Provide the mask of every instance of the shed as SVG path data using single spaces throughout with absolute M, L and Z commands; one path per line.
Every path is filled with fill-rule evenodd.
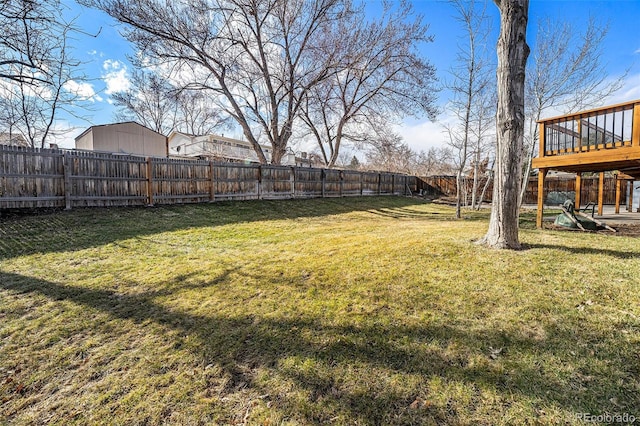
M 76 149 L 113 153 L 147 156 L 157 156 L 168 157 L 167 137 L 157 132 L 135 122 L 118 123 L 92 126 L 87 129 L 81 134 L 75 138 Z

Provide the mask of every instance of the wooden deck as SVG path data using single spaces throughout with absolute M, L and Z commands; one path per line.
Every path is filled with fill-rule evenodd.
M 583 172 L 593 172 L 600 173 L 600 180 L 604 180 L 604 172 L 617 171 L 616 200 L 615 211 L 619 212 L 620 193 L 629 182 L 640 179 L 640 100 L 629 102 L 546 119 L 539 121 L 540 147 L 539 157 L 533 160 L 532 167 L 539 169 L 538 182 L 538 228 L 542 225 L 544 194 L 542 190 L 547 172 L 553 170 L 576 173 L 576 188 L 580 188 L 581 176 Z M 599 195 L 598 211 L 602 216 L 602 188 Z M 576 207 L 580 206 L 579 190 L 576 190 Z

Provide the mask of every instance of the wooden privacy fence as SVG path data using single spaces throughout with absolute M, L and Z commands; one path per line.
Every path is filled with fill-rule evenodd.
M 419 191 L 421 189 L 429 195 L 440 195 L 455 196 L 456 192 L 456 176 L 431 176 L 418 178 L 417 187 Z M 544 190 L 547 198 L 550 193 L 575 194 L 575 177 L 569 176 L 558 176 L 545 178 L 545 186 Z M 591 201 L 597 203 L 598 197 L 599 176 L 587 177 L 583 176 L 582 180 L 581 197 L 581 204 L 585 205 Z M 615 177 L 605 177 L 604 186 L 604 204 L 615 205 L 615 193 L 616 181 Z M 524 204 L 536 204 L 537 200 L 538 184 L 537 177 L 531 177 L 528 181 L 524 199 Z M 485 194 L 484 201 L 491 202 L 492 196 L 492 186 L 491 182 Z M 472 179 L 466 178 L 462 188 L 472 189 L 471 183 Z M 626 189 L 621 192 L 621 203 L 626 204 L 627 194 Z M 482 177 L 478 185 L 479 191 L 483 188 L 486 178 Z
M 425 195 L 432 196 L 438 196 L 442 195 L 451 196 L 456 196 L 456 176 L 439 175 L 433 176 L 421 177 L 417 178 L 417 185 L 418 191 L 422 190 Z M 471 193 L 473 185 L 473 178 L 463 178 L 462 186 L 463 190 L 463 193 L 467 192 L 467 198 L 471 200 Z M 483 202 L 491 202 L 492 196 L 492 182 L 490 182 L 485 192 Z M 486 182 L 486 177 L 479 178 L 477 185 L 477 196 L 479 197 L 481 194 Z
M 235 199 L 274 199 L 408 194 L 416 189 L 416 177 L 399 174 L 265 165 L 226 163 L 216 163 L 204 160 L 189 160 L 69 151 L 15 147 L 0 145 L 0 209 L 61 207 L 68 208 L 94 206 L 126 206 L 206 202 Z

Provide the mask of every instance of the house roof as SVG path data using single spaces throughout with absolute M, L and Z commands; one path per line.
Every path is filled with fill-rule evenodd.
M 164 137 L 166 137 L 166 136 L 156 131 L 138 123 L 134 121 L 128 121 L 124 122 L 112 123 L 107 124 L 95 125 L 89 127 L 74 139 L 77 140 L 84 136 L 95 128 L 102 127 L 117 126 L 127 124 L 134 124 L 143 128 L 151 132 L 155 133 Z
M 174 129 L 168 136 L 169 140 L 170 139 L 176 135 L 181 135 L 189 137 L 198 137 L 207 136 L 205 135 L 197 135 L 179 131 L 175 131 Z

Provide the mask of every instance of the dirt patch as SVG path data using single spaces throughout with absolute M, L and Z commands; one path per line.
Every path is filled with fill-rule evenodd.
M 431 198 L 429 200 L 435 204 L 438 204 L 452 206 L 456 206 L 457 200 L 455 196 L 439 196 Z M 464 206 L 467 207 L 469 206 Z
M 621 236 L 640 237 L 640 224 L 610 224 L 610 226 L 618 232 L 613 232 L 609 230 L 603 228 L 596 231 L 582 231 L 578 229 L 573 229 L 555 225 L 549 224 L 551 225 L 545 225 L 545 228 L 555 230 L 570 232 L 579 232 L 596 233 L 605 235 L 616 236 Z
M 611 227 L 617 230 L 617 232 L 613 233 L 610 231 L 598 231 L 603 233 L 607 233 L 618 236 L 625 236 L 640 237 L 640 224 L 623 224 L 613 225 L 612 223 Z

